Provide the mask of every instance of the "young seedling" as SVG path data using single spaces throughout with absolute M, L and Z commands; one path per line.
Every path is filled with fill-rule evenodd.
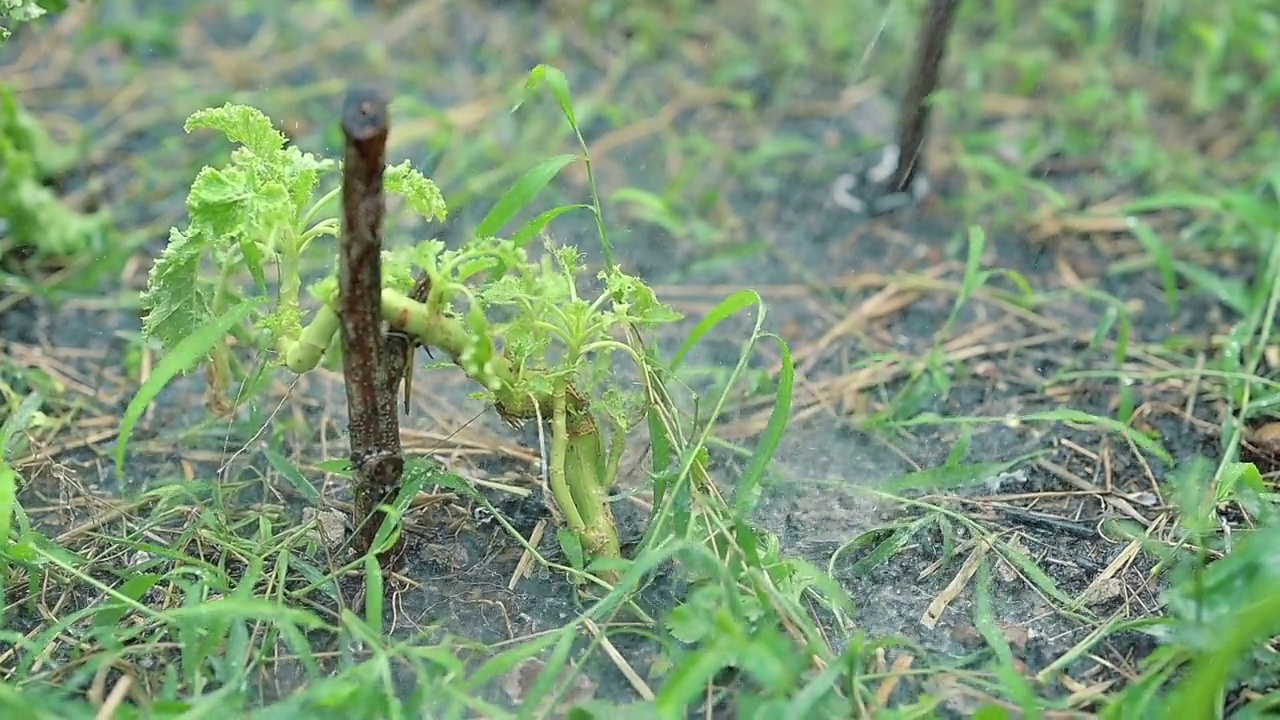
M 351 415 L 353 468 L 374 489 L 362 500 L 357 482 L 358 516 L 387 501 L 400 467 L 393 392 L 414 344 L 439 350 L 476 382 L 481 394 L 509 424 L 537 421 L 547 428 L 545 484 L 566 532 L 559 536 L 568 556 L 584 561 L 622 558 L 609 498 L 627 436 L 640 417 L 643 398 L 624 394 L 617 385 L 614 361 L 627 358 L 643 368 L 648 359 L 624 335 L 680 318 L 641 281 L 608 262 L 593 293 L 581 289 L 581 257 L 577 249 L 556 244 L 542 230 L 565 207 L 547 211 L 505 239 L 493 236 L 576 156 L 558 156 L 532 169 L 499 201 L 477 234 L 451 250 L 436 239 L 378 253 L 379 203 L 372 200 L 379 166 L 385 190 L 403 196 L 411 209 L 430 221 L 444 219 L 447 209 L 435 184 L 405 163 L 387 168 L 377 157 L 387 129 L 374 123 L 386 109 L 375 96 L 355 94 L 344 123 L 350 142 L 345 164 L 345 246 L 342 268 L 309 288 L 318 307 L 305 325 L 300 293 L 303 255 L 326 258 L 316 239 L 338 233 L 339 223 L 325 212 L 338 190 L 313 199 L 321 181 L 336 165 L 288 146 L 261 111 L 236 105 L 197 112 L 186 127 L 218 129 L 238 145 L 226 167 L 202 169 L 187 200 L 191 222 L 186 230 L 175 229 L 148 279 L 144 332 L 170 349 L 250 296 L 264 302 L 267 311 L 251 310 L 233 329 L 247 347 L 272 347 L 280 363 L 297 374 L 317 368 L 341 333 Z M 237 364 L 226 342 L 209 346 L 208 365 L 225 369 L 214 377 L 227 381 Z M 541 233 L 546 253 L 532 258 L 525 245 Z M 277 287 L 267 287 L 265 268 L 276 265 Z M 378 315 L 368 313 L 369 295 L 376 286 Z M 201 270 L 206 256 L 214 258 L 215 274 Z M 248 289 L 239 279 L 245 270 L 254 281 Z M 599 573 L 607 581 L 617 577 L 616 569 Z

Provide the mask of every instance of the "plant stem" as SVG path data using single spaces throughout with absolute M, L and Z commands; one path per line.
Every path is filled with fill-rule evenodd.
M 620 429 L 616 429 L 611 438 L 609 453 L 603 476 L 599 479 L 602 490 L 607 494 L 611 489 L 616 479 L 626 444 L 626 432 Z
M 329 191 L 312 205 L 305 214 L 300 217 L 297 224 L 302 227 L 308 226 L 318 213 L 324 209 L 327 204 L 335 198 L 343 190 L 340 186 Z
M 575 501 L 573 493 L 566 480 L 566 459 L 568 443 L 566 397 L 565 385 L 562 381 L 556 383 L 553 393 L 551 424 L 551 443 L 548 472 L 550 488 L 570 530 L 581 539 L 585 534 L 586 526 Z
M 340 222 L 332 219 L 327 219 L 320 223 L 305 230 L 298 240 L 297 248 L 299 253 L 305 252 L 311 242 L 322 235 L 329 233 L 340 234 Z
M 580 536 L 584 550 L 590 558 L 621 558 L 621 551 L 615 523 L 602 478 L 601 438 L 596 430 L 585 434 L 569 437 L 567 441 L 565 464 L 566 481 L 585 527 Z M 602 574 L 602 578 L 611 583 L 618 581 L 615 573 Z
M 576 123 L 571 123 L 576 137 L 583 152 L 583 159 L 592 199 L 592 210 L 604 257 L 606 269 L 612 272 L 617 266 L 613 256 L 612 247 L 602 213 L 602 207 L 594 172 L 593 162 L 585 139 Z
M 629 356 L 641 368 L 646 360 L 629 345 L 610 339 L 591 343 L 581 348 L 580 352 L 584 355 L 595 352 L 605 353 L 608 352 L 621 352 Z
M 621 551 L 614 518 L 608 502 L 608 489 L 616 464 L 607 469 L 602 459 L 601 439 L 587 402 L 576 392 L 570 394 L 568 381 L 561 377 L 554 378 L 551 396 L 518 394 L 515 390 L 515 370 L 507 358 L 497 354 L 482 370 L 467 370 L 468 376 L 491 390 L 499 413 L 508 418 L 530 419 L 539 416 L 550 417 L 549 488 L 569 530 L 578 537 L 586 554 L 592 558 L 621 558 Z M 392 328 L 413 336 L 425 346 L 442 349 L 457 365 L 465 348 L 474 341 L 467 326 L 457 317 L 429 311 L 429 306 L 386 287 L 381 293 L 383 317 Z M 616 582 L 616 573 L 610 572 L 600 576 L 607 582 Z
M 209 352 L 210 365 L 205 374 L 210 384 L 210 403 L 215 412 L 221 416 L 231 411 L 226 398 L 232 374 L 232 361 L 230 351 L 226 343 L 220 343 Z M 229 294 L 230 279 L 237 264 L 230 262 L 223 262 L 210 305 L 215 316 L 222 314 L 227 304 L 226 299 Z
M 301 374 L 314 369 L 319 363 L 341 325 L 341 319 L 338 313 L 333 307 L 326 303 L 319 308 L 315 317 L 310 324 L 304 327 L 297 340 L 287 344 L 284 353 L 286 367 L 293 372 Z
M 300 297 L 301 283 L 300 260 L 297 234 L 291 231 L 280 245 L 280 272 L 279 307 L 292 313 L 296 313 L 300 314 Z M 295 314 L 291 317 L 299 317 Z
M 461 368 L 461 355 L 471 341 L 470 331 L 462 321 L 456 317 L 428 311 L 429 305 L 412 299 L 393 289 L 385 288 L 381 294 L 382 316 L 393 329 L 412 335 L 424 346 L 442 350 Z M 516 372 L 505 357 L 498 355 L 492 358 L 485 373 L 468 372 L 469 377 L 495 393 L 495 402 L 503 413 L 513 417 L 528 419 L 538 415 L 530 397 L 512 392 Z M 548 395 L 535 398 L 538 405 L 544 408 L 551 408 L 551 399 Z

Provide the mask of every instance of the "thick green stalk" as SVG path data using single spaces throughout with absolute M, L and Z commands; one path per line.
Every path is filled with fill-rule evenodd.
M 218 412 L 226 411 L 226 398 L 232 373 L 232 360 L 230 351 L 226 343 L 220 343 L 209 352 L 210 364 L 206 374 L 211 386 L 211 398 Z M 211 307 L 215 316 L 220 316 L 224 311 L 229 291 L 230 281 L 234 268 L 233 263 L 225 263 L 221 270 L 211 303 Z
M 600 476 L 602 470 L 600 437 L 593 424 L 580 418 L 570 419 L 566 401 L 567 383 L 563 380 L 557 380 L 553 394 L 553 400 L 550 481 L 553 494 L 570 528 L 578 537 L 588 561 L 601 558 L 621 559 L 621 552 L 615 523 Z M 601 579 L 609 583 L 616 583 L 619 577 L 616 571 L 601 572 Z
M 427 311 L 428 306 L 391 289 L 383 289 L 382 294 L 382 315 L 391 327 L 414 336 L 425 346 L 439 349 L 449 355 L 450 359 L 461 366 L 461 356 L 471 342 L 471 332 L 461 319 Z M 533 398 L 511 392 L 516 380 L 514 368 L 506 358 L 500 355 L 492 358 L 483 371 L 467 371 L 469 377 L 494 392 L 497 405 L 504 414 L 513 418 L 530 419 L 536 416 Z M 550 397 L 537 397 L 536 401 L 544 408 L 551 406 Z
M 572 487 L 568 484 L 566 462 L 568 444 L 566 394 L 563 382 L 558 382 L 553 393 L 553 404 L 551 420 L 551 442 L 549 456 L 548 476 L 550 488 L 570 530 L 585 543 L 585 535 L 587 528 L 576 504 Z
M 281 280 L 279 294 L 281 307 L 295 313 L 294 317 L 299 317 L 300 311 L 301 275 L 299 254 L 297 245 L 298 239 L 294 233 L 289 233 L 280 244 L 280 258 L 279 263 Z
M 585 527 L 580 535 L 585 553 L 592 558 L 621 558 L 621 552 L 616 526 L 602 477 L 601 438 L 593 428 L 589 433 L 568 437 L 565 458 L 565 479 Z M 602 579 L 616 583 L 616 575 L 606 574 Z
M 316 316 L 310 324 L 304 327 L 297 340 L 289 344 L 285 352 L 285 364 L 291 371 L 300 374 L 310 371 L 317 366 L 330 345 L 334 336 L 338 332 L 341 322 L 339 314 L 328 304 L 324 304 L 318 310 Z
M 576 393 L 571 393 L 567 379 L 557 377 L 551 397 L 519 395 L 515 390 L 515 369 L 505 357 L 495 356 L 482 368 L 465 369 L 470 377 L 493 391 L 499 412 L 510 418 L 528 419 L 549 415 L 551 426 L 548 478 L 550 490 L 569 530 L 579 538 L 588 558 L 621 558 L 621 551 L 615 521 L 608 500 L 608 491 L 616 465 L 607 465 L 599 432 L 584 399 Z M 413 335 L 424 345 L 442 350 L 458 364 L 465 349 L 473 342 L 470 329 L 460 318 L 428 311 L 428 306 L 393 290 L 384 289 L 381 296 L 383 317 L 394 329 Z M 616 573 L 602 573 L 602 580 L 616 582 Z

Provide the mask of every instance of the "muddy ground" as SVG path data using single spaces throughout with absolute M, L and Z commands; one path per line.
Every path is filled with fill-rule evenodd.
M 75 8 L 0 51 L 0 67 L 28 106 L 63 134 L 88 134 L 87 169 L 65 182 L 86 204 L 106 207 L 140 244 L 136 259 L 95 289 L 5 303 L 0 336 L 16 364 L 50 368 L 68 384 L 64 404 L 80 406 L 70 426 L 38 436 L 25 461 L 27 506 L 55 505 L 80 489 L 127 498 L 150 483 L 202 479 L 265 481 L 298 510 L 261 451 L 273 436 L 303 465 L 343 454 L 345 401 L 333 374 L 288 387 L 236 424 L 209 420 L 198 374 L 167 390 L 137 433 L 124 489 L 111 480 L 112 427 L 136 386 L 124 367 L 138 331 L 136 293 L 169 225 L 181 222 L 182 194 L 198 166 L 224 150 L 206 138 L 183 136 L 180 121 L 194 109 L 231 100 L 258 104 L 307 150 L 336 152 L 336 107 L 348 79 L 379 76 L 397 92 L 391 153 L 423 164 L 458 210 L 445 235 L 456 240 L 518 172 L 566 138 L 549 102 L 508 115 L 512 92 L 535 62 L 546 61 L 565 69 L 579 99 L 602 109 L 584 129 L 598 161 L 603 194 L 631 186 L 684 199 L 688 234 L 675 234 L 614 203 L 609 220 L 622 261 L 693 319 L 735 288 L 754 288 L 770 303 L 768 327 L 789 342 L 800 368 L 794 416 L 757 521 L 780 537 L 785 549 L 825 567 L 841 546 L 869 531 L 928 512 L 869 493 L 909 473 L 942 465 L 961 435 L 959 423 L 872 424 L 887 412 L 901 421 L 928 411 L 946 418 L 974 417 L 968 462 L 1036 457 L 987 482 L 922 498 L 993 532 L 999 553 L 1019 548 L 1065 597 L 1082 600 L 1072 613 L 1011 562 L 996 576 L 995 613 L 1019 659 L 1032 674 L 1064 656 L 1104 620 L 1156 612 L 1158 588 L 1146 579 L 1152 560 L 1111 529 L 1109 521 L 1151 522 L 1162 505 L 1162 464 L 1137 455 L 1124 437 L 1066 423 L 1016 422 L 1016 417 L 1063 408 L 1114 418 L 1118 385 L 1109 379 L 1057 379 L 1064 370 L 1113 369 L 1114 342 L 1089 343 L 1107 307 L 1056 291 L 1084 286 L 1110 293 L 1130 307 L 1135 347 L 1178 337 L 1206 343 L 1216 303 L 1188 297 L 1170 318 L 1155 271 L 1117 276 L 1108 269 L 1142 253 L 1138 244 L 1102 234 L 1028 239 L 1027 223 L 990 222 L 984 267 L 1017 270 L 1043 299 L 1033 309 L 980 293 L 941 338 L 964 267 L 966 227 L 978 221 L 962 203 L 965 188 L 942 160 L 939 190 L 917 208 L 870 220 L 854 216 L 831 201 L 831 183 L 860 153 L 889 139 L 895 88 L 874 87 L 871 79 L 899 77 L 905 62 L 891 54 L 867 65 L 836 54 L 820 71 L 770 74 L 768 62 L 729 81 L 712 76 L 713 59 L 691 39 L 658 45 L 647 58 L 626 50 L 643 31 L 571 22 L 573 3 L 492 2 L 381 4 L 349 13 L 332 3 L 315 12 L 243 12 L 221 2 Z M 434 625 L 479 642 L 498 643 L 559 627 L 580 608 L 563 581 L 544 572 L 507 588 L 521 550 L 481 510 L 444 504 L 424 517 L 404 583 L 387 615 L 399 634 Z M 911 538 L 885 563 L 856 574 L 867 546 L 839 553 L 832 570 L 856 601 L 859 629 L 872 636 L 901 635 L 919 665 L 965 662 L 981 650 L 969 591 L 957 592 L 933 628 L 921 623 L 974 548 L 960 530 L 956 557 L 945 558 L 936 526 Z M 448 372 L 416 379 L 414 412 L 405 423 L 407 450 L 440 457 L 463 475 L 531 483 L 537 452 L 471 399 L 459 377 Z M 1216 410 L 1211 402 L 1197 404 L 1189 420 L 1181 383 L 1138 386 L 1135 404 L 1175 458 L 1217 457 Z M 1139 632 L 1117 633 L 1063 668 L 1070 682 L 1049 681 L 1053 695 L 1125 677 L 1154 642 Z M 691 385 L 712 394 L 740 351 L 744 335 L 722 330 L 693 357 Z M 906 385 L 902 364 L 867 360 L 887 355 L 921 358 L 941 340 L 950 391 L 926 384 L 910 406 L 897 395 Z M 768 409 L 767 393 L 738 402 L 721 435 L 750 447 Z M 617 671 L 604 662 L 589 668 L 597 699 L 632 701 L 635 693 Z M 495 494 L 493 499 L 525 536 L 545 514 L 537 500 Z M 750 40 L 759 29 L 710 3 L 698 28 Z M 558 222 L 553 232 L 594 254 L 593 229 L 586 215 Z M 643 674 L 655 646 L 623 636 L 614 639 Z M 34 514 L 56 529 L 76 525 L 88 508 Z M 582 177 L 570 175 L 544 203 L 583 196 Z M 1172 362 L 1141 350 L 1127 360 L 1138 372 Z M 730 493 L 737 461 L 725 454 L 716 473 Z M 678 589 L 659 585 L 646 600 L 661 611 Z M 800 149 L 763 159 L 751 155 L 783 140 Z M 639 511 L 623 511 L 624 535 L 639 535 Z M 258 433 L 273 410 L 289 428 Z M 771 373 L 777 358 L 762 351 L 754 366 Z M 400 242 L 423 230 L 408 225 L 392 231 Z M 688 322 L 657 341 L 673 347 Z M 1078 177 L 1051 178 L 1069 190 Z M 332 478 L 324 491 L 343 495 Z

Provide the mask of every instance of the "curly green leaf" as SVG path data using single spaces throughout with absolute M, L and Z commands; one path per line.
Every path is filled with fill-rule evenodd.
M 158 339 L 166 349 L 176 346 L 195 328 L 203 326 L 211 316 L 209 299 L 200 286 L 199 267 L 208 242 L 207 236 L 201 234 L 187 235 L 175 228 L 171 230 L 168 244 L 149 272 L 147 285 L 142 297 L 142 307 L 145 314 L 142 329 L 145 337 Z
M 411 207 L 424 218 L 442 222 L 447 219 L 447 208 L 443 197 L 435 183 L 426 177 L 419 171 L 411 167 L 407 160 L 398 165 L 387 167 L 384 173 L 384 184 L 388 191 L 404 197 Z
M 231 141 L 244 146 L 256 155 L 268 156 L 280 151 L 286 143 L 286 137 L 275 128 L 268 117 L 258 109 L 248 106 L 227 103 L 220 107 L 203 109 L 192 114 L 184 125 L 184 130 L 189 133 L 197 129 L 211 129 L 219 131 Z

